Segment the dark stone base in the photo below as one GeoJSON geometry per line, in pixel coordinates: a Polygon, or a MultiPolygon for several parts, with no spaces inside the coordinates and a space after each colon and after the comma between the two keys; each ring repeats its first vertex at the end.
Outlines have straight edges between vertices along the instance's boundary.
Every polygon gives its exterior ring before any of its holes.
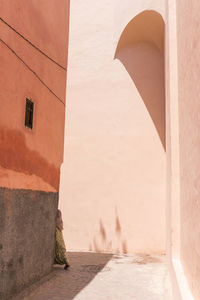
{"type": "Polygon", "coordinates": [[[50,272],[52,268],[54,259],[55,232],[56,220],[56,215],[58,204],[58,193],[48,193],[39,191],[25,190],[13,190],[4,188],[0,188],[0,299],[7,299],[19,292],[24,288],[50,272]]]}

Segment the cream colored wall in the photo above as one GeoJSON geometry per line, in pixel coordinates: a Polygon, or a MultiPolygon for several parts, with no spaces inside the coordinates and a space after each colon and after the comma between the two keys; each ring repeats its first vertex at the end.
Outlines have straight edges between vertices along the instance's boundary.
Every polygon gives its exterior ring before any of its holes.
{"type": "MultiPolygon", "coordinates": [[[[108,0],[95,2],[91,0],[77,0],[71,2],[68,80],[67,109],[64,163],[62,167],[61,179],[60,206],[63,212],[65,229],[64,234],[68,249],[122,252],[135,252],[158,253],[165,251],[165,152],[151,117],[131,77],[121,62],[114,58],[118,42],[125,27],[137,14],[146,9],[155,9],[164,16],[164,1],[140,1],[136,2],[126,0],[122,3],[108,0]]],[[[134,71],[134,62],[130,57],[139,51],[135,45],[130,45],[121,52],[121,58],[128,58],[131,64],[130,70],[134,71]]],[[[148,53],[147,66],[152,58],[157,62],[158,56],[157,50],[149,44],[141,48],[148,53]]],[[[153,70],[157,72],[159,65],[153,70]]]]}

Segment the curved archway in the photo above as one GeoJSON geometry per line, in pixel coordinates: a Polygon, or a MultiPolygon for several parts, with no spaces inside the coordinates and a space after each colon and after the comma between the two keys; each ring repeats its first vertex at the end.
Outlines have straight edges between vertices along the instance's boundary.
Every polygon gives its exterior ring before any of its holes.
{"type": "Polygon", "coordinates": [[[122,63],[132,79],[142,98],[156,128],[164,149],[166,148],[165,135],[165,91],[164,68],[164,31],[165,25],[162,16],[157,12],[149,10],[141,13],[131,20],[124,30],[119,40],[116,51],[115,56],[122,63]]]}
{"type": "MultiPolygon", "coordinates": [[[[106,20],[104,14],[105,0],[100,3],[102,10],[100,15],[98,6],[94,5],[98,26],[98,31],[89,23],[87,27],[84,26],[85,20],[80,9],[80,19],[74,18],[74,34],[77,30],[77,20],[79,23],[81,42],[75,38],[70,42],[71,64],[74,69],[68,85],[68,94],[71,100],[70,129],[65,159],[65,167],[60,195],[61,199],[67,195],[66,205],[62,202],[67,222],[65,232],[68,243],[70,249],[83,249],[103,252],[108,251],[115,253],[163,253],[165,248],[165,153],[154,125],[158,127],[164,124],[164,65],[163,61],[164,45],[164,24],[160,15],[152,11],[145,11],[137,16],[133,13],[134,18],[125,28],[122,34],[117,30],[121,25],[114,28],[110,25],[113,11],[108,11],[106,20]],[[120,38],[117,48],[116,37],[117,31],[120,38]],[[111,59],[116,51],[115,60],[111,59]],[[77,60],[83,63],[77,65],[77,60]],[[83,214],[76,214],[81,210],[83,214]]],[[[165,130],[161,126],[160,137],[165,130]]],[[[74,8],[78,9],[80,5],[76,3],[74,8]]],[[[86,1],[89,9],[91,3],[86,1]]]]}

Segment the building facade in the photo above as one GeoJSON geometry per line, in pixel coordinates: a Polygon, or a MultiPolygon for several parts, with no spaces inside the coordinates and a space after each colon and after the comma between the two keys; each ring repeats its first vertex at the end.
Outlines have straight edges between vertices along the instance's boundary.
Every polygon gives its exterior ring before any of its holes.
{"type": "Polygon", "coordinates": [[[78,250],[123,253],[131,252],[142,253],[167,253],[168,260],[174,291],[174,299],[200,299],[199,278],[200,263],[199,256],[200,241],[199,210],[199,142],[200,138],[199,127],[199,47],[199,2],[195,0],[191,2],[167,0],[119,1],[104,0],[99,2],[76,0],[71,5],[69,52],[68,109],[64,164],[62,168],[60,203],[65,215],[65,236],[68,242],[68,248],[78,250]]]}
{"type": "Polygon", "coordinates": [[[63,158],[66,80],[68,31],[69,1],[64,1],[59,5],[55,0],[47,1],[22,1],[13,3],[12,1],[1,1],[0,6],[1,13],[0,20],[0,45],[1,49],[0,62],[0,102],[1,106],[0,113],[0,298],[5,299],[18,292],[23,288],[51,271],[54,256],[55,222],[58,203],[58,198],[60,175],[60,168],[63,158]]]}
{"type": "Polygon", "coordinates": [[[60,178],[60,169],[62,164],[60,198],[60,206],[64,213],[65,233],[68,249],[99,252],[163,254],[167,255],[175,299],[196,300],[200,299],[199,279],[200,275],[199,177],[200,173],[199,146],[200,142],[199,123],[199,55],[200,51],[199,32],[199,1],[149,0],[134,1],[130,0],[75,1],[71,3],[70,22],[68,100],[64,161],[62,166],[63,159],[67,55],[69,0],[64,0],[60,6],[55,0],[28,1],[12,2],[8,0],[0,2],[0,45],[1,49],[0,64],[0,237],[0,299],[7,299],[49,272],[53,265],[55,224],[60,178]]]}
{"type": "Polygon", "coordinates": [[[65,235],[69,248],[98,251],[152,253],[165,253],[166,162],[164,73],[165,6],[163,1],[135,1],[133,5],[132,1],[102,1],[98,4],[88,0],[83,2],[82,0],[71,2],[69,53],[68,98],[68,112],[66,128],[66,136],[65,157],[62,171],[61,188],[61,206],[66,215],[66,228],[65,235]]]}

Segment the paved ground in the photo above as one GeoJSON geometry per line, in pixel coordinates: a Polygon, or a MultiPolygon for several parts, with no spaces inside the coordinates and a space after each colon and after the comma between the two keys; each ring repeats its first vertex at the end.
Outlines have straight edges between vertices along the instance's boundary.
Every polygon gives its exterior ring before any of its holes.
{"type": "Polygon", "coordinates": [[[136,256],[130,255],[118,255],[77,252],[69,252],[69,258],[71,265],[69,269],[65,271],[62,267],[56,266],[53,272],[41,281],[33,286],[14,299],[16,300],[56,300],[60,299],[69,300],[73,299],[76,300],[172,300],[168,273],[165,266],[164,257],[141,255],[136,256]]]}

